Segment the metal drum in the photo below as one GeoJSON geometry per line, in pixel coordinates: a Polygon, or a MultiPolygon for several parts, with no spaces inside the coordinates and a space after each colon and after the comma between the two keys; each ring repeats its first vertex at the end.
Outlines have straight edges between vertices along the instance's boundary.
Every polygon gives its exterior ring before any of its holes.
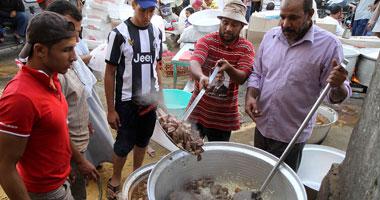
{"type": "Polygon", "coordinates": [[[357,68],[357,78],[360,82],[360,84],[361,84],[368,87],[370,83],[375,67],[376,61],[378,57],[380,48],[366,48],[364,49],[360,49],[361,53],[359,61],[357,68]]]}
{"type": "Polygon", "coordinates": [[[346,69],[348,72],[348,76],[347,76],[350,81],[353,75],[353,71],[354,72],[357,61],[360,54],[360,51],[356,48],[352,46],[348,45],[343,45],[342,44],[343,48],[344,57],[349,60],[349,62],[346,68],[346,69]]]}
{"type": "MultiPolygon", "coordinates": [[[[258,189],[261,185],[276,163],[278,158],[266,152],[251,146],[230,142],[209,142],[204,145],[205,152],[202,155],[202,160],[197,162],[197,157],[178,150],[167,155],[158,162],[150,174],[148,182],[148,195],[150,200],[168,200],[171,192],[183,190],[186,184],[193,180],[204,178],[213,178],[220,177],[232,183],[239,183],[238,187],[254,189],[258,189]]],[[[294,171],[285,164],[282,164],[264,194],[264,199],[281,200],[302,200],[307,199],[304,187],[294,171]]]]}

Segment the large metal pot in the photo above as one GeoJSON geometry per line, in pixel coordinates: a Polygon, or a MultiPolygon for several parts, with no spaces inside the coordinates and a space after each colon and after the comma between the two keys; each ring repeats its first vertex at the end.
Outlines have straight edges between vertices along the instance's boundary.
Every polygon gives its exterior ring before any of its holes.
{"type": "Polygon", "coordinates": [[[319,107],[318,108],[317,113],[322,115],[328,119],[329,121],[329,123],[320,125],[314,125],[311,136],[307,141],[308,144],[319,144],[323,142],[323,141],[326,137],[329,131],[333,124],[335,124],[338,119],[338,115],[336,111],[333,109],[329,107],[325,106],[321,106],[319,107]]]}
{"type": "Polygon", "coordinates": [[[126,180],[123,185],[122,194],[122,199],[131,200],[131,196],[133,191],[140,182],[148,178],[151,171],[154,167],[156,165],[156,161],[152,163],[148,164],[141,167],[132,172],[126,180]]]}
{"type": "Polygon", "coordinates": [[[188,20],[192,24],[194,29],[200,32],[204,32],[208,33],[218,31],[220,25],[220,21],[217,17],[221,12],[220,10],[210,9],[206,10],[204,10],[196,12],[190,16],[188,20]]]}
{"type": "Polygon", "coordinates": [[[331,147],[320,145],[306,144],[303,150],[301,163],[297,173],[302,182],[309,190],[307,190],[309,199],[315,199],[318,192],[320,188],[321,183],[324,177],[330,169],[333,163],[340,163],[344,160],[345,156],[345,152],[331,147]]]}
{"type": "MultiPolygon", "coordinates": [[[[258,189],[261,185],[276,163],[278,158],[266,152],[251,146],[229,142],[209,142],[204,145],[205,152],[202,155],[202,160],[197,162],[197,157],[179,150],[171,153],[160,160],[156,165],[149,176],[148,185],[148,195],[150,200],[168,200],[171,192],[182,190],[188,182],[202,178],[216,178],[220,177],[224,180],[233,182],[234,183],[238,182],[240,187],[245,188],[258,189]]],[[[264,198],[268,199],[295,200],[306,199],[306,193],[304,187],[293,170],[285,164],[282,164],[264,194],[264,198]]]]}
{"type": "Polygon", "coordinates": [[[343,48],[344,57],[350,61],[346,67],[347,72],[348,70],[348,77],[350,81],[353,75],[353,71],[354,72],[357,61],[360,54],[360,51],[356,48],[352,46],[348,45],[343,45],[342,44],[343,48]]]}
{"type": "Polygon", "coordinates": [[[360,50],[361,52],[356,75],[358,80],[361,82],[359,83],[368,87],[370,83],[375,67],[376,61],[379,54],[379,48],[366,48],[360,50]]]}

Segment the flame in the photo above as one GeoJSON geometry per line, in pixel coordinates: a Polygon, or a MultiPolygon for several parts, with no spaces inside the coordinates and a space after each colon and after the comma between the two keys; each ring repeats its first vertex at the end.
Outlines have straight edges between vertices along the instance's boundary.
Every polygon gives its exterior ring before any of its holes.
{"type": "Polygon", "coordinates": [[[352,79],[352,82],[360,83],[360,82],[357,78],[356,74],[356,70],[354,70],[354,71],[351,81],[352,79]]]}

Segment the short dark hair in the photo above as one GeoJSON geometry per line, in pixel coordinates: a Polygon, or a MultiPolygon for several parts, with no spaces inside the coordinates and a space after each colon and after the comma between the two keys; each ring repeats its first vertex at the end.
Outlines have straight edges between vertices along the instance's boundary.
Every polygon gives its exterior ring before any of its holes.
{"type": "MultiPolygon", "coordinates": [[[[49,51],[50,50],[52,47],[52,46],[60,42],[62,39],[57,39],[59,40],[55,40],[47,42],[41,42],[39,43],[47,47],[49,51]]],[[[37,43],[33,43],[32,46],[29,56],[30,57],[32,57],[34,54],[34,45],[37,43]]],[[[47,52],[49,53],[51,52],[47,52]]]]}
{"type": "Polygon", "coordinates": [[[274,10],[275,6],[274,2],[269,2],[266,7],[266,10],[274,10]]]}
{"type": "Polygon", "coordinates": [[[331,15],[332,14],[336,14],[342,11],[342,7],[338,5],[336,5],[330,8],[331,15]]]}
{"type": "Polygon", "coordinates": [[[190,14],[193,14],[194,13],[194,9],[191,7],[187,8],[186,7],[186,11],[190,12],[190,14]]]}
{"type": "Polygon", "coordinates": [[[78,22],[82,20],[82,16],[78,8],[76,7],[71,3],[65,0],[59,0],[55,1],[50,4],[49,5],[46,10],[49,11],[57,13],[61,15],[68,15],[78,22]]]}
{"type": "Polygon", "coordinates": [[[46,1],[42,1],[44,2],[39,3],[39,7],[43,10],[46,10],[47,5],[46,7],[46,1]]]}
{"type": "Polygon", "coordinates": [[[304,13],[308,13],[312,8],[313,2],[315,0],[304,0],[304,13]]]}

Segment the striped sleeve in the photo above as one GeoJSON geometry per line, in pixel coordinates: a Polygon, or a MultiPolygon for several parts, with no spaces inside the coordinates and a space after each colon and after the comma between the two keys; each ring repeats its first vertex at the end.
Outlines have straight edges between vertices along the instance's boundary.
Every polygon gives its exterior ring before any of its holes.
{"type": "Polygon", "coordinates": [[[120,62],[121,54],[121,46],[125,41],[123,36],[119,32],[117,29],[115,29],[109,33],[108,37],[107,50],[105,60],[106,63],[109,64],[116,66],[118,66],[120,62]]]}
{"type": "Polygon", "coordinates": [[[239,60],[237,64],[237,69],[242,70],[249,76],[251,74],[253,66],[254,60],[254,55],[255,55],[252,44],[250,42],[246,41],[245,43],[241,44],[240,43],[240,48],[243,48],[243,53],[239,60]]]}
{"type": "Polygon", "coordinates": [[[209,35],[207,35],[198,40],[196,46],[195,45],[193,56],[192,54],[191,60],[194,60],[198,61],[201,66],[203,65],[206,60],[207,56],[208,56],[209,48],[209,40],[207,40],[207,37],[209,37],[209,35]]]}

